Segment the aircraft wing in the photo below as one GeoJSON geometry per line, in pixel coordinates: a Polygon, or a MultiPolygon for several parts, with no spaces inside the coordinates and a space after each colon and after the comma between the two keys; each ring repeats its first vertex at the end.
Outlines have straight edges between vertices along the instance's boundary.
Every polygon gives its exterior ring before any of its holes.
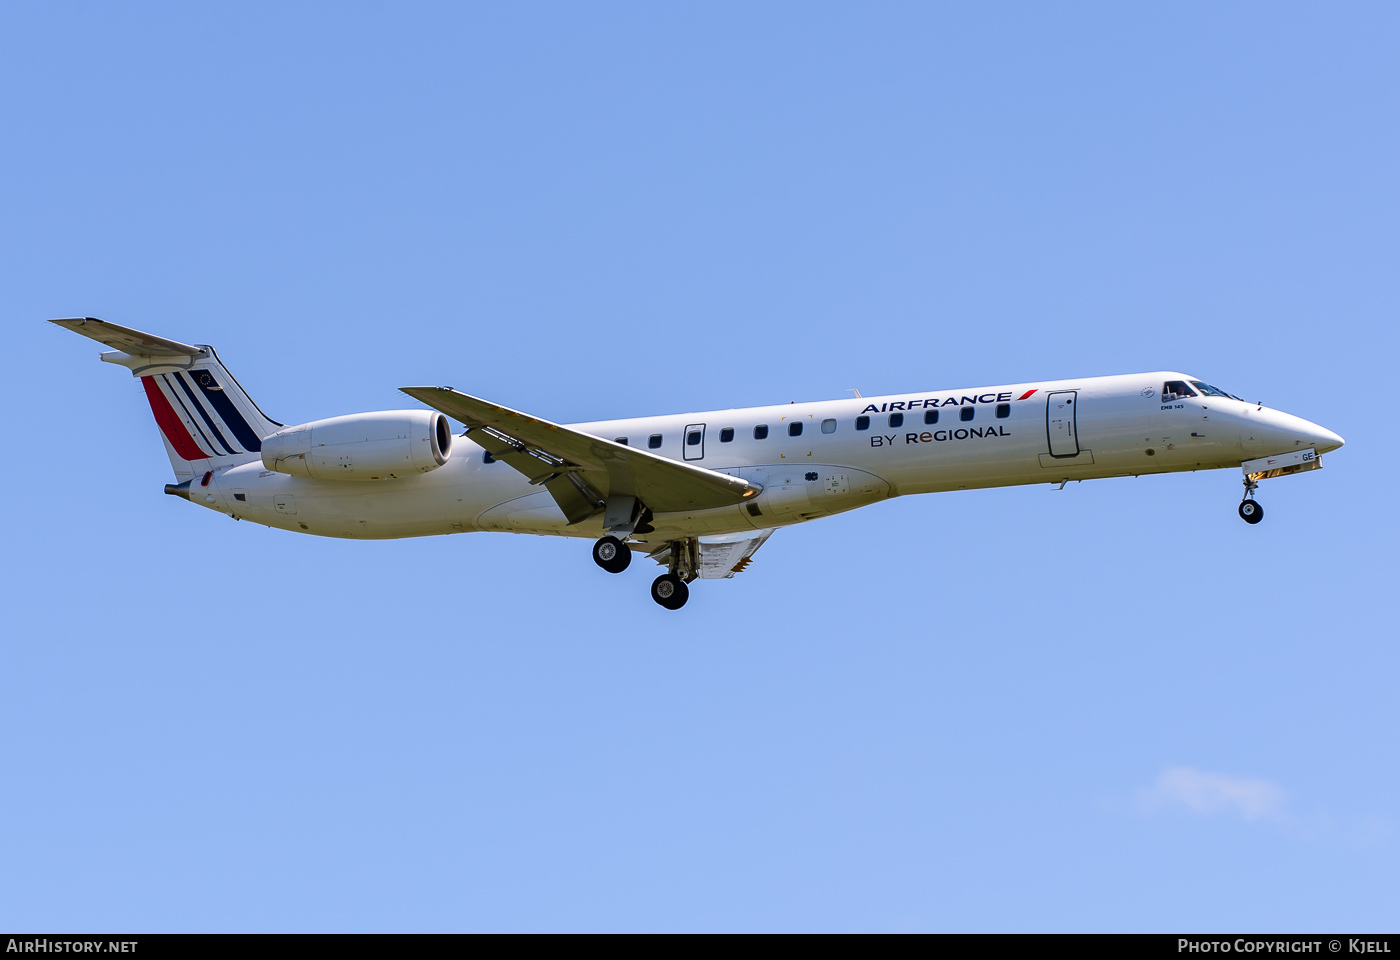
{"type": "Polygon", "coordinates": [[[497,459],[524,474],[534,484],[541,484],[550,492],[572,525],[604,509],[608,497],[634,496],[655,513],[699,510],[738,504],[757,495],[761,488],[742,479],[581,432],[444,387],[404,387],[401,391],[467,425],[470,438],[497,459]]]}

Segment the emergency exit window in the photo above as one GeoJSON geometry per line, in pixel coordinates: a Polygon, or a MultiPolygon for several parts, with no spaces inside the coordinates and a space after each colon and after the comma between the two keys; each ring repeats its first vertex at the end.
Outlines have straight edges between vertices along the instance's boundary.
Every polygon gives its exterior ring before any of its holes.
{"type": "Polygon", "coordinates": [[[803,431],[803,422],[793,422],[789,424],[788,432],[790,436],[795,437],[801,436],[803,431]]]}

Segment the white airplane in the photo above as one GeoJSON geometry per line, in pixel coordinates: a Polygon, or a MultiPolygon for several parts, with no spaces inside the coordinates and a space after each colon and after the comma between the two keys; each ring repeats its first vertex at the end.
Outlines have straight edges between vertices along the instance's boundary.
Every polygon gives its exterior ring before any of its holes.
{"type": "Polygon", "coordinates": [[[1342,447],[1342,437],[1307,420],[1242,400],[1185,373],[1165,372],[1036,382],[562,425],[443,387],[404,387],[403,392],[434,409],[362,413],[285,426],[265,416],[207,345],[187,345],[88,317],[50,321],[113,348],[100,359],[127,367],[141,379],[177,478],[164,491],[236,518],[320,536],[373,539],[494,531],[591,538],[595,563],[620,574],[639,551],[668,569],[652,583],[652,599],[670,610],[685,605],[692,580],[734,577],[776,529],[908,494],[1224,468],[1242,468],[1245,488],[1238,515],[1253,525],[1264,515],[1254,495],[1259,480],[1321,468],[1320,454],[1342,447]],[[467,428],[455,441],[448,416],[467,428]]]}

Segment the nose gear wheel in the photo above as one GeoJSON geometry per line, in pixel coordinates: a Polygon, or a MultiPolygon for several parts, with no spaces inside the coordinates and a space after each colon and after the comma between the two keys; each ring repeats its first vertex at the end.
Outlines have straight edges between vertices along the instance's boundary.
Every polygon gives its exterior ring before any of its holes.
{"type": "Polygon", "coordinates": [[[1258,485],[1256,481],[1247,476],[1244,480],[1245,491],[1244,496],[1238,508],[1239,516],[1251,525],[1259,523],[1263,518],[1263,507],[1253,499],[1253,494],[1258,485]]]}

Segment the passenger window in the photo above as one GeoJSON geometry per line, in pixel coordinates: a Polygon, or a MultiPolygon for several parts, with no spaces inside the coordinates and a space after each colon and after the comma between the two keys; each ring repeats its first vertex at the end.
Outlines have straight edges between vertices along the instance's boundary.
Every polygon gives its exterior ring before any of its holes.
{"type": "Polygon", "coordinates": [[[903,425],[904,417],[903,413],[897,413],[899,412],[889,414],[888,422],[889,428],[898,428],[903,425]]]}
{"type": "Polygon", "coordinates": [[[824,419],[821,424],[821,430],[823,434],[833,434],[837,428],[837,421],[834,419],[824,419]]]}
{"type": "Polygon", "coordinates": [[[628,437],[615,437],[615,442],[625,446],[628,445],[628,437]]]}
{"type": "Polygon", "coordinates": [[[648,442],[648,447],[651,449],[659,449],[662,445],[662,435],[659,434],[655,435],[650,435],[648,442]]]}
{"type": "Polygon", "coordinates": [[[858,431],[868,430],[870,425],[870,418],[867,416],[858,416],[855,421],[855,429],[858,431]]]}
{"type": "Polygon", "coordinates": [[[1178,400],[1196,396],[1195,392],[1183,381],[1169,381],[1162,384],[1161,403],[1169,403],[1178,400]]]}
{"type": "Polygon", "coordinates": [[[929,425],[936,424],[939,419],[939,411],[936,409],[926,409],[924,413],[924,424],[929,425]]]}
{"type": "Polygon", "coordinates": [[[723,443],[731,442],[734,438],[734,434],[735,432],[733,428],[723,428],[720,433],[720,441],[723,443]]]}
{"type": "Polygon", "coordinates": [[[803,429],[803,422],[794,422],[789,424],[788,432],[791,437],[797,437],[802,435],[803,429]]]}
{"type": "Polygon", "coordinates": [[[700,444],[702,436],[702,432],[697,430],[688,433],[686,440],[686,444],[692,446],[696,446],[700,444]]]}
{"type": "Polygon", "coordinates": [[[769,427],[765,424],[754,426],[753,435],[754,439],[758,440],[762,440],[767,438],[769,431],[769,427]]]}
{"type": "Polygon", "coordinates": [[[975,416],[976,408],[972,406],[963,406],[960,410],[960,421],[969,421],[973,420],[975,416]]]}
{"type": "Polygon", "coordinates": [[[1001,403],[996,406],[995,411],[996,418],[1001,419],[1009,418],[1011,408],[1009,403],[1001,403]]]}

